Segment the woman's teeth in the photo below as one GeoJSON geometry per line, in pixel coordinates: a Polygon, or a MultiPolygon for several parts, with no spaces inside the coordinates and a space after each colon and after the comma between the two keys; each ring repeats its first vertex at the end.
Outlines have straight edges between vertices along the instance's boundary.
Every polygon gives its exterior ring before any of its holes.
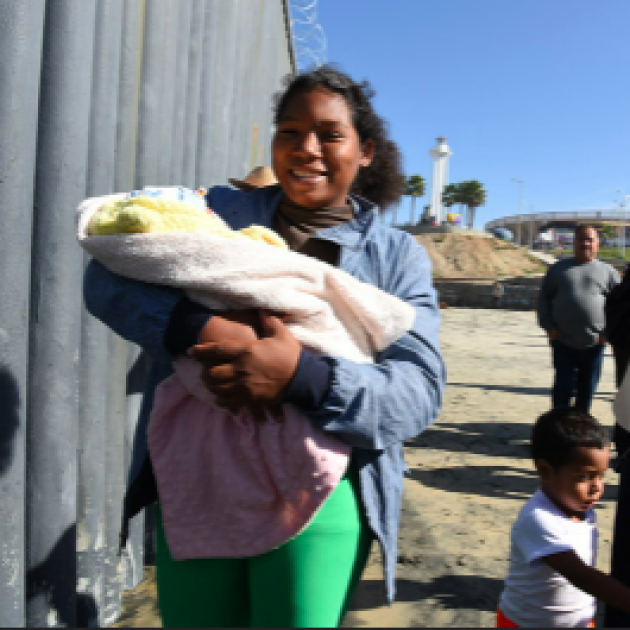
{"type": "Polygon", "coordinates": [[[295,177],[304,179],[308,179],[320,177],[323,175],[320,173],[313,173],[297,171],[292,171],[292,173],[295,177]]]}

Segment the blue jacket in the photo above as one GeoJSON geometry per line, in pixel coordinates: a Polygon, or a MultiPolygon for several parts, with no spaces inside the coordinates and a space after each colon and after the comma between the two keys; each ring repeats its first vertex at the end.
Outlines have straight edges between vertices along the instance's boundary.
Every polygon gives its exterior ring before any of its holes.
{"type": "MultiPolygon", "coordinates": [[[[317,427],[334,433],[353,447],[353,464],[358,468],[362,499],[370,526],[381,545],[388,599],[393,600],[398,535],[403,489],[403,475],[407,471],[403,456],[403,442],[418,435],[434,421],[440,410],[445,379],[445,370],[439,346],[440,315],[431,279],[430,261],[424,249],[408,233],[382,226],[377,207],[367,200],[353,196],[357,217],[348,223],[319,231],[317,236],[340,245],[340,268],[362,281],[376,286],[404,300],[415,308],[417,315],[412,329],[380,354],[374,364],[359,364],[337,357],[325,357],[331,368],[330,387],[317,410],[302,410],[317,427]]],[[[182,297],[179,290],[136,282],[111,273],[93,260],[86,270],[84,289],[85,302],[89,311],[121,336],[141,346],[153,359],[151,372],[148,378],[135,441],[130,480],[137,474],[146,453],[146,427],[156,385],[171,373],[171,356],[164,347],[164,336],[171,313],[182,297]]],[[[282,195],[280,187],[274,186],[246,193],[226,187],[213,187],[208,194],[208,205],[235,229],[257,224],[270,227],[275,209],[282,195]]]]}

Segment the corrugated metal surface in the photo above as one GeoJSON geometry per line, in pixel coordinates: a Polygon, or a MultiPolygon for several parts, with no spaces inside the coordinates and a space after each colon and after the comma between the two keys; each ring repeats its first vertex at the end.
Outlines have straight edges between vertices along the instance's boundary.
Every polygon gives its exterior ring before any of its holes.
{"type": "Polygon", "coordinates": [[[111,624],[120,612],[120,592],[138,583],[151,543],[141,516],[133,523],[130,544],[121,558],[116,556],[121,504],[147,359],[84,312],[80,290],[85,258],[74,237],[74,210],[83,197],[156,184],[181,184],[193,187],[225,183],[228,177],[242,177],[256,164],[268,164],[272,117],[271,100],[283,76],[294,69],[285,1],[277,0],[0,0],[0,217],[0,626],[89,626],[111,624]]]}

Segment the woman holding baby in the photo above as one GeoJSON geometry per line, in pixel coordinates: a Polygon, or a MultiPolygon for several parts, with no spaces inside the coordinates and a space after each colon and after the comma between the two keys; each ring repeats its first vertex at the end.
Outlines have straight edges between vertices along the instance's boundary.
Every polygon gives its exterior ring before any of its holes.
{"type": "Polygon", "coordinates": [[[255,223],[276,230],[294,251],[336,267],[399,298],[416,311],[412,327],[369,363],[356,363],[338,356],[317,354],[300,345],[280,315],[262,311],[213,311],[191,301],[179,290],[137,282],[115,275],[93,260],[86,271],[85,299],[88,310],[119,334],[143,347],[153,360],[141,414],[125,508],[127,519],[155,498],[145,435],[155,387],[172,372],[171,362],[184,354],[200,362],[203,382],[219,406],[236,413],[245,406],[258,417],[272,417],[282,405],[291,404],[315,427],[351,447],[350,463],[343,478],[301,532],[278,547],[252,557],[172,559],[159,517],[156,561],[160,612],[165,626],[227,627],[242,626],[331,627],[339,624],[366,563],[372,540],[377,539],[382,549],[387,598],[393,600],[396,549],[404,476],[403,442],[418,435],[432,423],[440,409],[445,373],[438,342],[440,318],[427,254],[409,234],[382,226],[378,211],[400,198],[402,179],[398,150],[388,137],[383,120],[372,109],[370,88],[327,66],[290,79],[276,104],[272,162],[279,184],[245,193],[225,186],[208,190],[207,204],[235,230],[255,223]]]}

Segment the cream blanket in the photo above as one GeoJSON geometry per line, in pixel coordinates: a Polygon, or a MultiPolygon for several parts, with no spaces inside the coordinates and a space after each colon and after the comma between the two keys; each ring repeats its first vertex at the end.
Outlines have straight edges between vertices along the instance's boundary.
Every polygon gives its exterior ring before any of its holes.
{"type": "Polygon", "coordinates": [[[78,208],[77,234],[80,244],[95,258],[116,274],[142,281],[184,289],[192,300],[214,309],[266,309],[288,315],[287,325],[301,344],[314,352],[339,356],[358,362],[371,362],[376,354],[390,345],[413,326],[415,310],[403,301],[368,284],[359,281],[343,271],[317,260],[260,242],[228,239],[205,233],[165,233],[88,236],[87,227],[93,215],[105,202],[115,198],[122,199],[125,195],[86,199],[78,208]]]}
{"type": "MultiPolygon", "coordinates": [[[[234,415],[216,406],[212,397],[201,381],[199,364],[187,358],[174,361],[175,373],[157,388],[148,431],[148,442],[159,493],[166,537],[172,557],[178,560],[211,557],[248,557],[272,550],[301,532],[343,477],[351,449],[333,435],[319,429],[290,405],[283,405],[283,421],[257,422],[245,408],[234,415]]],[[[184,289],[191,299],[214,309],[261,308],[289,315],[286,324],[298,340],[312,351],[367,363],[414,325],[415,310],[402,301],[325,263],[262,242],[226,238],[208,233],[149,233],[88,236],[87,228],[92,217],[105,202],[126,197],[119,195],[84,200],[78,209],[77,223],[79,244],[112,271],[137,280],[184,289]]]]}

